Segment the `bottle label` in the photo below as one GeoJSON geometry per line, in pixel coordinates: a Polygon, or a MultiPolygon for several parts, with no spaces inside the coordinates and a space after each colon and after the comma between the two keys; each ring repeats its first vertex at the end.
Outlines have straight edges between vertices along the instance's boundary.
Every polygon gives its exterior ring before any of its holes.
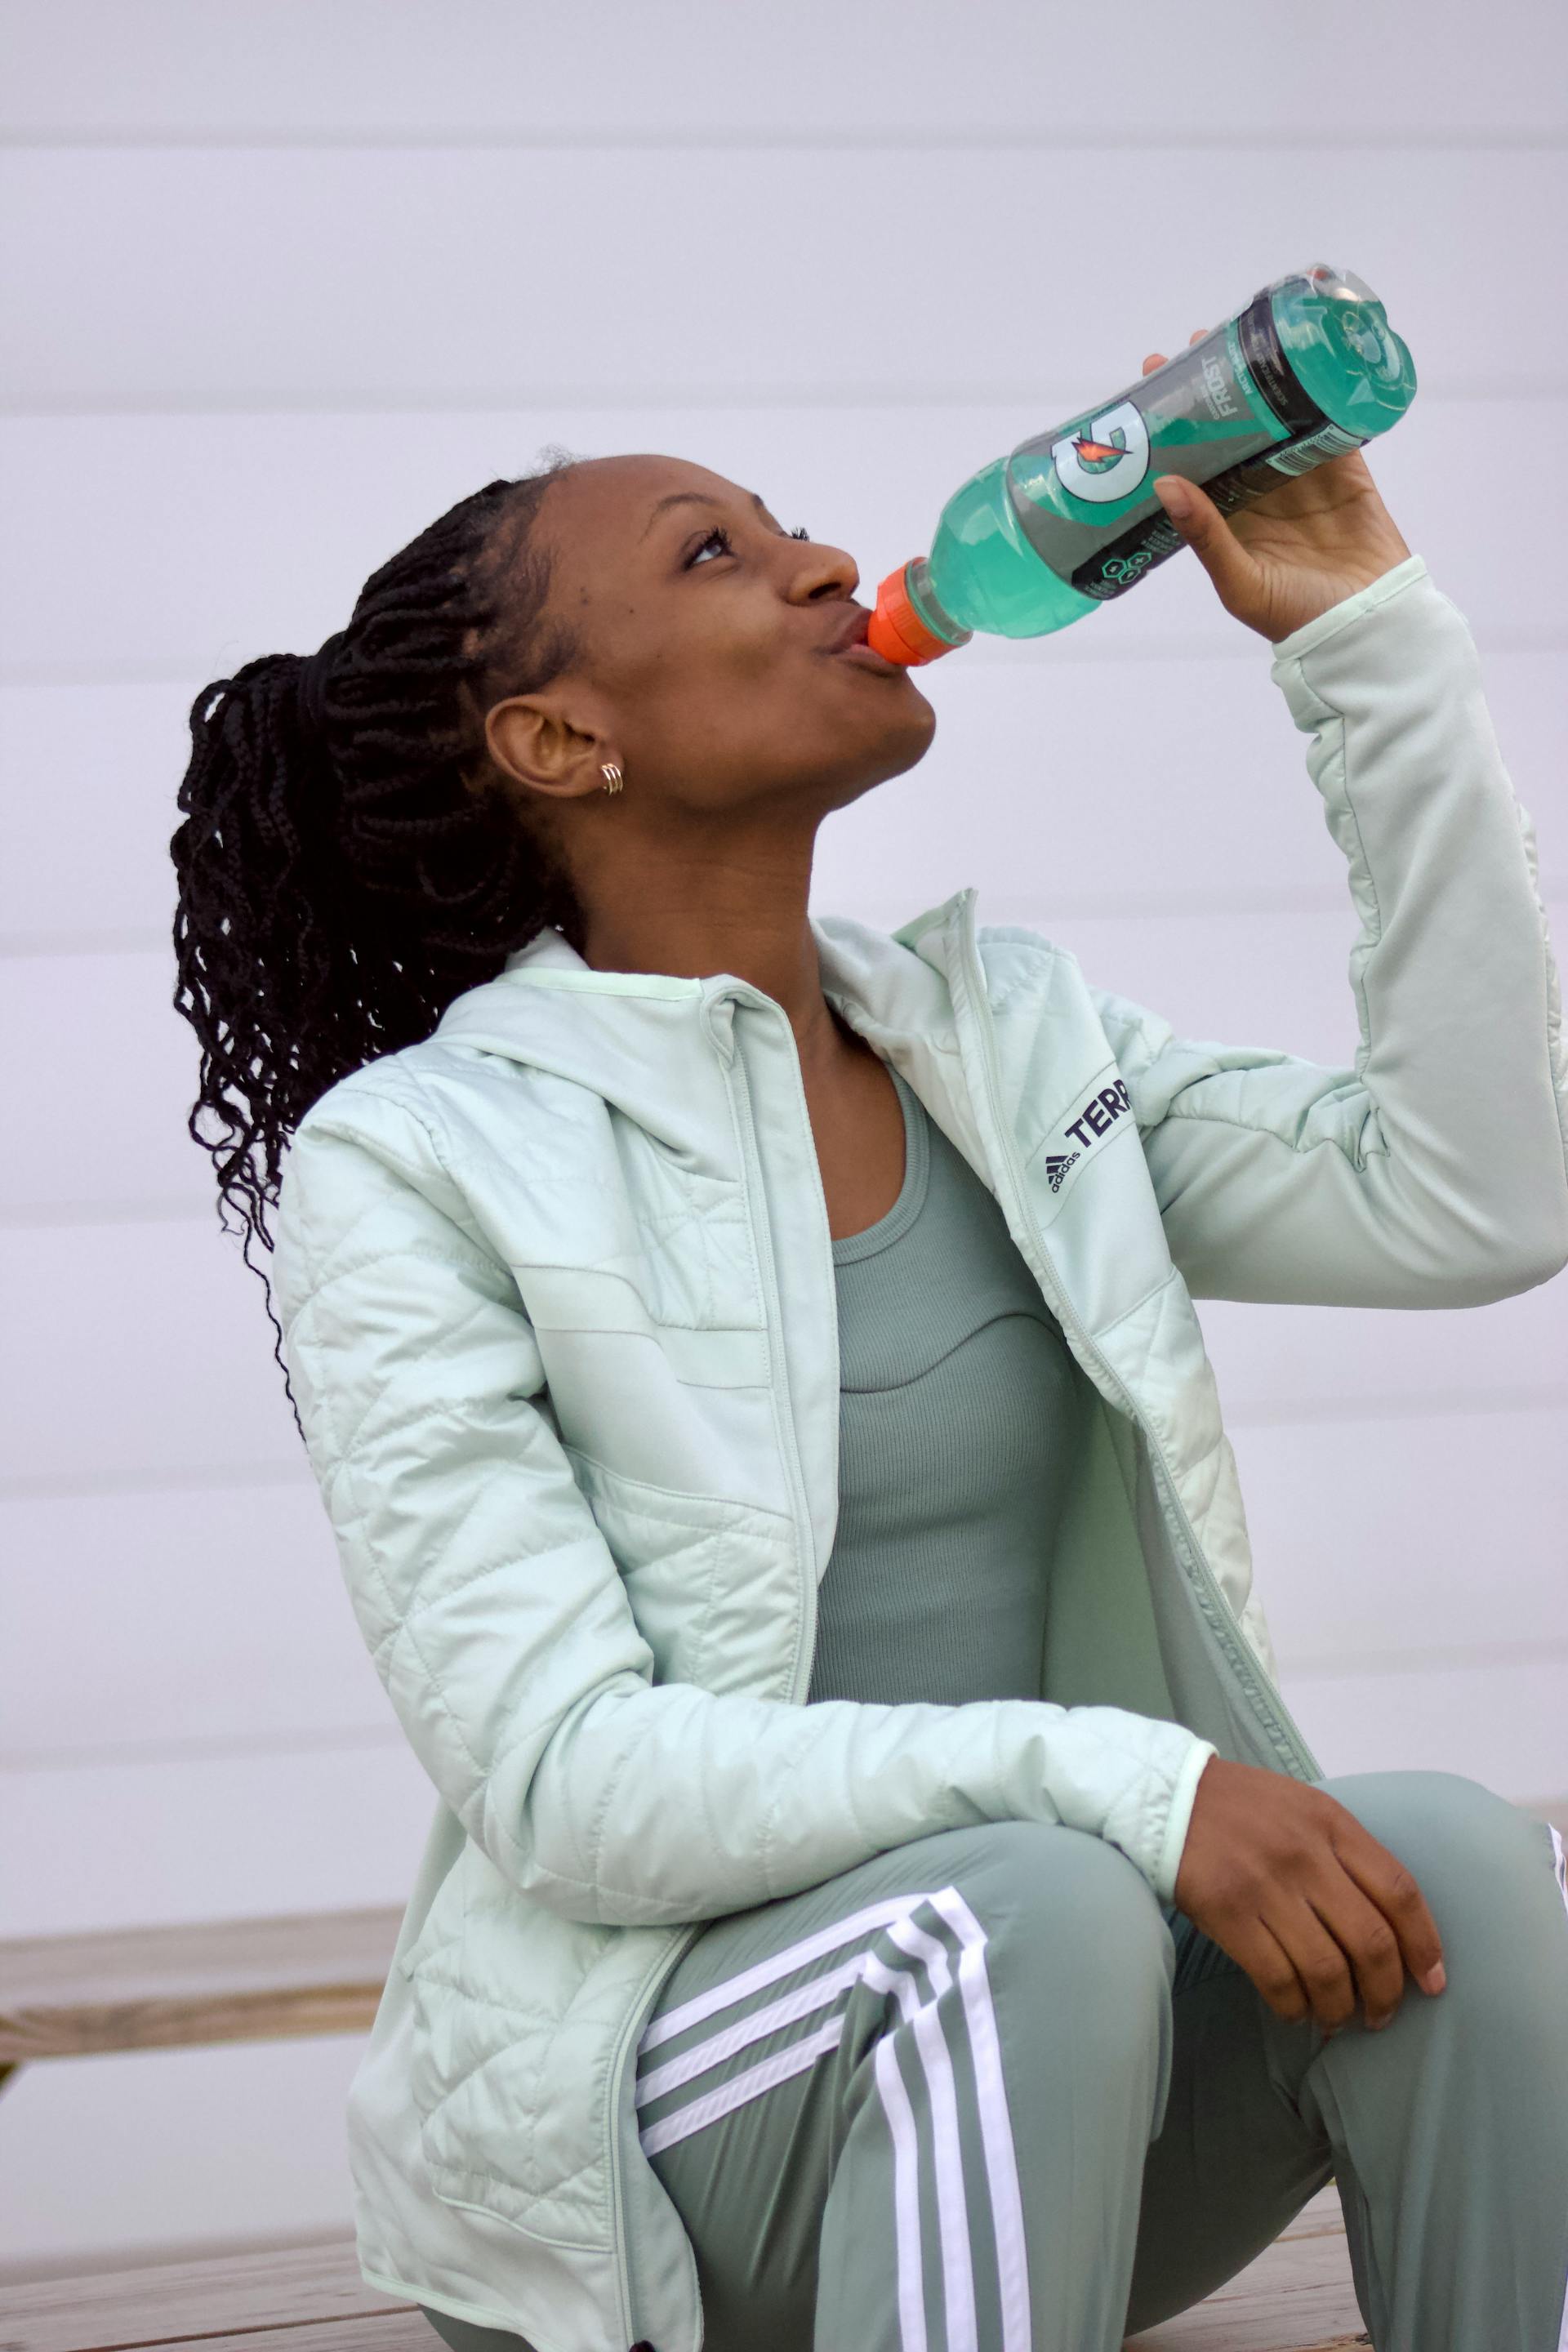
{"type": "Polygon", "coordinates": [[[1223,513],[1367,438],[1331,425],[1295,377],[1278,336],[1268,289],[1264,289],[1239,316],[1215,329],[1102,407],[1058,430],[1022,444],[1008,461],[1006,478],[1014,511],[1027,541],[1051,571],[1080,593],[1100,602],[1121,595],[1184,544],[1149,485],[1156,475],[1169,472],[1200,483],[1223,513]]]}
{"type": "Polygon", "coordinates": [[[1279,444],[1258,457],[1232,467],[1203,486],[1222,514],[1280,487],[1282,480],[1301,476],[1330,458],[1363,445],[1370,438],[1329,423],[1279,444]]]}
{"type": "Polygon", "coordinates": [[[1101,505],[1123,499],[1138,488],[1149,473],[1151,455],[1150,430],[1144,415],[1131,398],[1124,398],[1084,426],[1057,437],[1050,445],[1050,460],[1058,480],[1069,494],[1089,505],[1101,505]]]}
{"type": "Polygon", "coordinates": [[[1234,321],[1242,357],[1265,401],[1291,437],[1307,433],[1328,422],[1324,413],[1307,393],[1293,372],[1279,339],[1272,304],[1272,288],[1262,289],[1234,321]]]}
{"type": "Polygon", "coordinates": [[[1327,459],[1364,445],[1368,437],[1328,422],[1316,430],[1264,457],[1264,464],[1288,477],[1302,474],[1327,459]]]}

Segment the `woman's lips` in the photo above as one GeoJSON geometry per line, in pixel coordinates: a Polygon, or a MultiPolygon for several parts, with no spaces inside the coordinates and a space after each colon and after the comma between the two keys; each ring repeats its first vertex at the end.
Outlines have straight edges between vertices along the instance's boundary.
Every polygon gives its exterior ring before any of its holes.
{"type": "Polygon", "coordinates": [[[866,643],[852,643],[836,651],[832,657],[850,662],[886,677],[903,675],[902,666],[889,661],[866,643]]]}

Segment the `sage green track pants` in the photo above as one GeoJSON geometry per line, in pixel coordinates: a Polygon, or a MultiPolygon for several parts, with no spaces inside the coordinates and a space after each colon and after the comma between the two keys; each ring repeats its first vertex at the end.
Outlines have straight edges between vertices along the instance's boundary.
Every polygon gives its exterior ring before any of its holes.
{"type": "MultiPolygon", "coordinates": [[[[696,2247],[708,2352],[1104,2352],[1207,2295],[1252,2260],[1331,2177],[1344,2210],[1357,2299],[1376,2352],[1568,2352],[1568,1870],[1559,1832],[1464,1776],[1408,1769],[1338,1777],[1321,1783],[1414,1872],[1443,1937],[1447,1987],[1429,1997],[1408,1980],[1394,2020],[1375,2032],[1356,2019],[1336,2035],[1276,2017],[1244,1972],[1105,1842],[1064,1826],[1004,1822],[913,1841],[796,1895],[713,1921],[679,1962],[642,2035],[637,2088],[641,2141],[696,2247]]],[[[458,2352],[514,2352],[522,2339],[426,2314],[458,2352]]]]}

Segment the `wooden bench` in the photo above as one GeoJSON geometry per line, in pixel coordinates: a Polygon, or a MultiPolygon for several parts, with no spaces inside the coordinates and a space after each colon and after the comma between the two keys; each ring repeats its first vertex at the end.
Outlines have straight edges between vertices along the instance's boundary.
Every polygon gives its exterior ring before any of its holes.
{"type": "Polygon", "coordinates": [[[381,1996],[403,1914],[401,1906],[338,1912],[84,1933],[0,1942],[0,2084],[24,2063],[61,2056],[368,2032],[381,1996]]]}
{"type": "MultiPolygon", "coordinates": [[[[395,1906],[24,1939],[0,1945],[0,2086],[25,2063],[63,2056],[366,2032],[374,2019],[403,1914],[395,1906]]],[[[129,2352],[176,2343],[195,2352],[440,2352],[440,2341],[416,2305],[399,2304],[363,2283],[352,2238],[15,2284],[0,2279],[0,2352],[129,2352]]],[[[1197,2306],[1128,2341],[1128,2352],[1331,2352],[1368,2343],[1355,2301],[1337,2192],[1331,2183],[1258,2259],[1197,2306]]],[[[1568,1826],[1568,1800],[1527,1804],[1522,1810],[1568,1826]]]]}
{"type": "MultiPolygon", "coordinates": [[[[185,2352],[443,2352],[442,2343],[416,2305],[399,2305],[363,2284],[352,2239],[338,2242],[132,2269],[0,2289],[0,2342],[9,2352],[114,2352],[178,2344],[185,2352]]],[[[1134,2352],[1324,2352],[1367,2343],[1352,2288],[1337,2194],[1331,2186],[1315,2197],[1265,2254],[1207,2300],[1162,2326],[1127,2340],[1134,2352]]]]}

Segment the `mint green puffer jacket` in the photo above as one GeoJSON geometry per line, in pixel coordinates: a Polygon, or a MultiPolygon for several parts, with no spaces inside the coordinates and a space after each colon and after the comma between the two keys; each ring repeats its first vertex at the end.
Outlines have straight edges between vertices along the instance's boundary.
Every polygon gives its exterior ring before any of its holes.
{"type": "Polygon", "coordinates": [[[452,1004],[429,1038],[346,1076],[302,1119],[284,1166],[274,1264],[285,1356],[354,1610],[395,1712],[437,1795],[427,1845],[348,2113],[360,2262],[371,2284],[559,2352],[699,2352],[702,2321],[692,2249],[638,2142],[632,2098],[635,2044],[663,1979],[705,1920],[798,1890],[929,1832],[1008,1817],[1065,1822],[1113,1842],[1169,1902],[1199,1773],[1213,1752],[1310,1780],[1323,1776],[1282,1699],[1194,1297],[1423,1307],[1479,1305],[1543,1282],[1568,1262],[1568,1066],[1531,829],[1498,753],[1469,629],[1414,555],[1272,648],[1362,923],[1350,970],[1362,1034],[1353,1069],[1177,1037],[1159,1016],[1085,981],[1075,957],[1027,928],[978,924],[971,888],[889,935],[847,918],[813,919],[825,992],[847,1022],[900,1072],[992,1192],[1066,1337],[1093,1409],[1054,1569],[1038,1702],[807,1706],[816,1594],[836,1526],[839,1364],[829,1231],[792,1028],[779,1005],[743,980],[594,971],[552,929],[452,1004]]]}

